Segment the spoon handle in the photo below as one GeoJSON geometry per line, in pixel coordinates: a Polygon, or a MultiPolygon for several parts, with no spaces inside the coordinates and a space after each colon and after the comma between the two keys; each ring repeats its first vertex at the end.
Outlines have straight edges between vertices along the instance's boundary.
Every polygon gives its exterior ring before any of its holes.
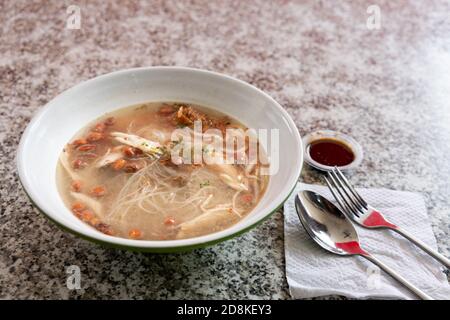
{"type": "Polygon", "coordinates": [[[376,258],[368,254],[362,254],[363,257],[375,264],[387,273],[393,278],[395,279],[419,297],[424,300],[434,300],[434,299],[409,282],[394,270],[376,258]]]}
{"type": "Polygon", "coordinates": [[[393,228],[392,230],[396,231],[398,233],[415,244],[417,246],[423,250],[438,261],[442,263],[445,267],[450,269],[450,260],[438,252],[419,240],[415,237],[409,233],[402,229],[398,228],[393,228]]]}

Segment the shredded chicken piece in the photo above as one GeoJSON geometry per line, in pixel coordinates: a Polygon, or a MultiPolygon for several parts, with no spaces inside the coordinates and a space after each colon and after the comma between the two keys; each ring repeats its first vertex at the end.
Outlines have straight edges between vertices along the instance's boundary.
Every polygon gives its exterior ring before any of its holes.
{"type": "Polygon", "coordinates": [[[62,166],[73,181],[75,181],[80,180],[80,176],[72,169],[69,163],[68,155],[68,151],[66,150],[61,153],[60,159],[62,166]]]}
{"type": "Polygon", "coordinates": [[[233,165],[227,164],[213,164],[208,166],[213,170],[217,172],[221,180],[230,187],[236,190],[241,191],[248,191],[247,182],[247,178],[240,175],[237,170],[233,165]]]}
{"type": "Polygon", "coordinates": [[[122,151],[121,153],[120,147],[115,147],[111,153],[111,149],[108,149],[106,153],[99,159],[96,162],[95,166],[96,168],[100,168],[108,165],[122,158],[123,156],[122,151]]]}
{"type": "Polygon", "coordinates": [[[232,212],[228,209],[222,209],[218,210],[210,210],[191,220],[185,222],[179,225],[179,230],[176,236],[176,239],[181,239],[190,238],[198,236],[205,234],[205,230],[210,230],[212,226],[216,225],[218,229],[228,226],[232,221],[234,216],[232,212]]]}
{"type": "Polygon", "coordinates": [[[136,135],[128,134],[120,132],[112,132],[111,134],[115,139],[115,140],[119,142],[139,149],[151,157],[158,158],[164,154],[164,148],[158,143],[141,137],[136,135]]]}

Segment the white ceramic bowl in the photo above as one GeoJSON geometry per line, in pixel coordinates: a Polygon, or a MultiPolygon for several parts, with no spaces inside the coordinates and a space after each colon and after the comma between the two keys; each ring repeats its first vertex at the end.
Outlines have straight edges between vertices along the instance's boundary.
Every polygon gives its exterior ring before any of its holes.
{"type": "Polygon", "coordinates": [[[260,90],[244,82],[225,75],[196,69],[173,67],[150,67],[124,70],[100,76],[82,83],[62,93],[47,104],[31,121],[21,139],[18,151],[17,162],[20,180],[25,190],[35,205],[49,218],[65,229],[91,241],[128,249],[161,252],[181,251],[216,243],[232,237],[248,230],[266,218],[281,206],[293,189],[301,172],[303,157],[302,141],[294,122],[283,108],[269,96],[260,90]],[[77,131],[89,122],[109,111],[131,105],[151,101],[175,101],[200,104],[214,108],[239,120],[250,128],[279,129],[280,141],[280,164],[278,173],[272,176],[265,195],[255,209],[238,223],[222,231],[191,239],[160,241],[132,240],[105,235],[85,224],[73,215],[60,198],[56,185],[56,164],[62,148],[77,131]]]}

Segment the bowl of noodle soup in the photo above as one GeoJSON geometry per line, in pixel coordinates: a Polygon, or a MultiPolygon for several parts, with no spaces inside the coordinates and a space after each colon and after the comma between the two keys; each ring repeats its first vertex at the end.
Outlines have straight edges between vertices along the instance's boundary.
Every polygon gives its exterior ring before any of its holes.
{"type": "Polygon", "coordinates": [[[60,94],[40,110],[32,120],[21,138],[17,160],[20,181],[33,204],[51,220],[63,228],[85,239],[110,246],[139,251],[168,252],[187,250],[220,242],[249,230],[267,218],[281,206],[293,190],[300,174],[303,159],[301,139],[293,120],[275,100],[257,88],[240,80],[222,74],[196,69],[176,67],[151,67],[123,70],[100,76],[82,83],[60,94]],[[229,156],[233,159],[227,162],[207,161],[215,155],[229,156]],[[250,154],[257,154],[257,162],[249,163],[250,154]],[[196,150],[200,152],[200,162],[196,161],[196,150]],[[236,133],[228,143],[231,130],[236,133]],[[197,134],[201,135],[200,145],[196,141],[197,134]],[[251,153],[253,140],[256,152],[251,153]],[[244,142],[239,146],[239,134],[244,142]],[[214,149],[221,144],[224,150],[214,149]],[[242,158],[248,162],[238,162],[242,158]]]}

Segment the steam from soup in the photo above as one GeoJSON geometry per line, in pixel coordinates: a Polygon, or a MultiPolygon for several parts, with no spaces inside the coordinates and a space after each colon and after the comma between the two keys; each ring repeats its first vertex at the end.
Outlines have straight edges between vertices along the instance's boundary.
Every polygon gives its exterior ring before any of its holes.
{"type": "MultiPolygon", "coordinates": [[[[174,159],[170,151],[181,145],[184,149],[193,147],[181,139],[173,140],[173,131],[182,128],[189,134],[193,134],[194,124],[200,122],[203,132],[212,129],[224,133],[230,128],[246,130],[244,126],[237,121],[205,107],[171,103],[148,103],[122,109],[106,115],[86,127],[67,144],[60,156],[57,178],[59,191],[65,203],[78,218],[105,234],[126,238],[152,240],[164,240],[189,238],[216,232],[229,227],[245,217],[258,203],[265,191],[269,177],[260,173],[266,165],[258,161],[254,163],[192,163],[181,157],[174,159]]],[[[249,153],[250,142],[247,137],[240,150],[235,149],[236,156],[249,153]]],[[[224,153],[231,150],[225,148],[224,153]]]]}

